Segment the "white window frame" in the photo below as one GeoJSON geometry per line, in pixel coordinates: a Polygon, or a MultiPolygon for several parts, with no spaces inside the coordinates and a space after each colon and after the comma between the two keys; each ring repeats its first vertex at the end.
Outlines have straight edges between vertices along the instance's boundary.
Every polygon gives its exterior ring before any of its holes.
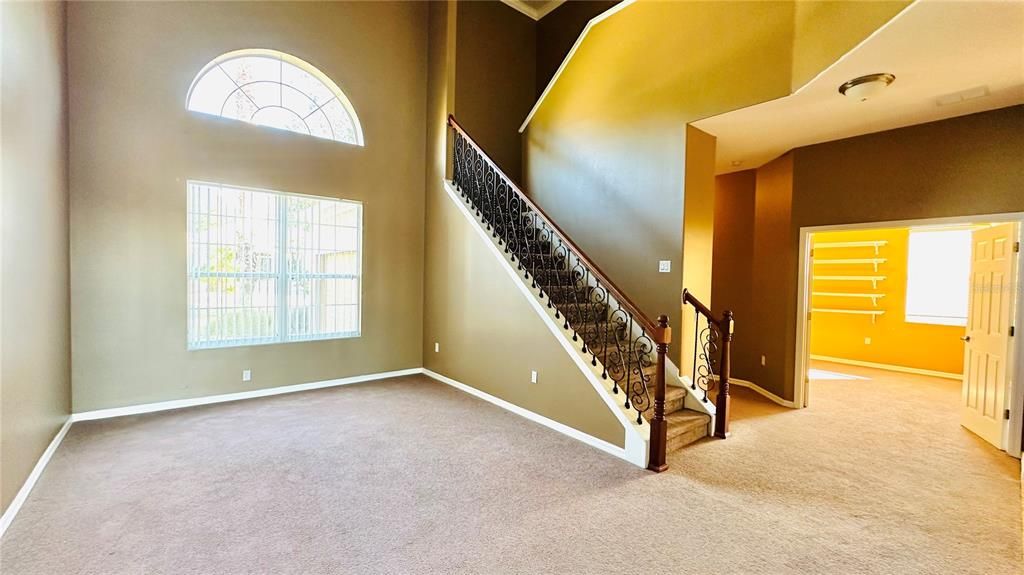
{"type": "MultiPolygon", "coordinates": [[[[910,229],[907,248],[907,276],[906,295],[904,311],[904,319],[906,323],[954,326],[963,327],[967,326],[967,319],[971,249],[971,230],[966,228],[945,229],[910,229]],[[951,234],[949,233],[965,234],[968,242],[968,250],[966,256],[967,273],[963,279],[963,316],[956,316],[939,314],[911,313],[915,308],[922,307],[912,301],[916,290],[912,290],[914,263],[913,245],[915,235],[920,236],[934,234],[951,234]]],[[[949,264],[948,253],[942,261],[949,264]]]]}
{"type": "MultiPolygon", "coordinates": [[[[363,302],[363,205],[360,201],[280,191],[199,180],[186,180],[186,193],[190,198],[192,186],[213,186],[272,195],[276,198],[278,237],[276,252],[278,264],[276,272],[202,272],[193,270],[190,238],[191,228],[187,220],[186,225],[186,246],[187,254],[186,275],[189,280],[200,277],[260,277],[276,280],[276,334],[261,338],[243,338],[227,340],[199,342],[187,331],[187,350],[192,351],[340,339],[361,338],[363,302]],[[358,207],[356,223],[356,270],[355,274],[319,273],[291,274],[288,263],[288,211],[286,197],[300,197],[320,201],[327,201],[351,204],[358,207]],[[355,331],[290,336],[289,313],[289,289],[292,279],[297,277],[316,279],[353,279],[357,282],[356,305],[357,310],[355,331]]],[[[191,313],[192,307],[186,302],[187,313],[191,313]]],[[[191,328],[191,319],[187,319],[187,325],[191,328]]],[[[187,210],[187,217],[191,217],[191,210],[187,210]]]]}

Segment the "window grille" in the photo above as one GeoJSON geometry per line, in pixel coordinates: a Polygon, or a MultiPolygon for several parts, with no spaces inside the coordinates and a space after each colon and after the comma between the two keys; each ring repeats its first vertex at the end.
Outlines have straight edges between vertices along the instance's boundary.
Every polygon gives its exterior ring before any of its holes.
{"type": "Polygon", "coordinates": [[[361,316],[361,203],[289,194],[204,182],[188,181],[188,348],[197,349],[360,336],[361,316]]]}
{"type": "Polygon", "coordinates": [[[362,131],[353,107],[341,89],[327,76],[305,61],[277,51],[251,49],[231,52],[218,57],[204,67],[193,81],[187,97],[187,109],[195,111],[356,145],[363,145],[362,131]]]}

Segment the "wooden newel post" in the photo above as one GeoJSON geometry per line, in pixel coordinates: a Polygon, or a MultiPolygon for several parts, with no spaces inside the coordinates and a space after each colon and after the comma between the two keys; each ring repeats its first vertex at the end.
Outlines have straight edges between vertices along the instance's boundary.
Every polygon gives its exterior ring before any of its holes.
{"type": "Polygon", "coordinates": [[[654,408],[654,415],[650,423],[649,462],[648,469],[657,472],[661,472],[667,469],[666,457],[667,437],[667,424],[665,417],[666,380],[665,376],[666,356],[671,338],[671,329],[668,325],[668,316],[662,315],[658,319],[658,328],[656,334],[657,357],[654,408]]]}
{"type": "Polygon", "coordinates": [[[724,438],[728,437],[731,402],[729,390],[729,384],[731,365],[731,346],[733,337],[734,325],[733,313],[727,309],[723,314],[721,325],[723,342],[719,380],[719,390],[716,403],[715,437],[724,438]]]}

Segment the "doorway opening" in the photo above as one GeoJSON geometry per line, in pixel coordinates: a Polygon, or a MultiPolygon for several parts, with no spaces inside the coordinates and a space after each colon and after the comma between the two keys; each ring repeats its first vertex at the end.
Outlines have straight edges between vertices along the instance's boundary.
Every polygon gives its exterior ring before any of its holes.
{"type": "Polygon", "coordinates": [[[890,402],[909,393],[934,410],[942,410],[959,421],[960,425],[994,447],[1020,458],[1022,421],[1021,338],[1014,332],[1022,322],[1020,269],[1021,213],[1001,215],[802,228],[800,235],[796,402],[799,407],[813,405],[816,389],[841,387],[857,393],[877,393],[878,402],[890,402]]]}

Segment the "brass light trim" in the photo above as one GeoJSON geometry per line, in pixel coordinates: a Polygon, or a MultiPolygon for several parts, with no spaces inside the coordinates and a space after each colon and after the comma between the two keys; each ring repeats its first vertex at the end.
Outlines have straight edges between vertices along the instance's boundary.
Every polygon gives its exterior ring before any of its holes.
{"type": "Polygon", "coordinates": [[[847,91],[851,88],[860,85],[873,82],[884,82],[887,87],[895,81],[895,75],[888,73],[875,73],[858,77],[843,83],[838,89],[839,93],[845,96],[847,91]]]}

